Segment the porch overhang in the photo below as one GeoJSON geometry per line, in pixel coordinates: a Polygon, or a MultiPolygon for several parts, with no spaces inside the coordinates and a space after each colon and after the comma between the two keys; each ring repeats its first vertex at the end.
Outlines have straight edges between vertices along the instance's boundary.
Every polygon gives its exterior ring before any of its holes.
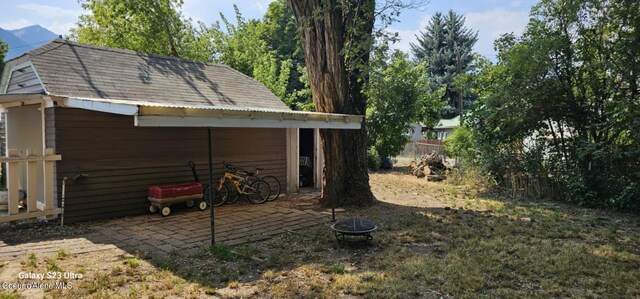
{"type": "Polygon", "coordinates": [[[0,106],[4,109],[12,107],[16,107],[28,105],[42,104],[45,99],[47,98],[45,94],[39,93],[23,93],[19,94],[0,94],[0,106]]]}
{"type": "Polygon", "coordinates": [[[342,114],[253,108],[241,108],[225,106],[194,106],[159,104],[154,102],[122,100],[75,98],[43,94],[2,94],[0,98],[0,105],[4,108],[27,105],[43,104],[47,107],[53,107],[55,102],[58,107],[82,109],[121,115],[134,116],[134,125],[141,127],[211,127],[258,128],[306,128],[329,129],[360,129],[363,121],[363,116],[342,114]]]}
{"type": "Polygon", "coordinates": [[[177,108],[140,106],[135,119],[136,126],[149,127],[234,127],[238,128],[247,127],[274,128],[309,128],[332,129],[360,129],[363,116],[308,112],[248,109],[204,108],[177,108]]]}

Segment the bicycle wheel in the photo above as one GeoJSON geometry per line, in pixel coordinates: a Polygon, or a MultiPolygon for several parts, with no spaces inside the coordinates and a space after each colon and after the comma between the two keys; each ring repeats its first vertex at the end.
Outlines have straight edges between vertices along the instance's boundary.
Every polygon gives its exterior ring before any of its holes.
{"type": "Polygon", "coordinates": [[[204,198],[203,196],[204,201],[211,205],[215,207],[219,206],[225,203],[228,197],[229,193],[228,188],[227,190],[226,186],[222,185],[220,189],[221,190],[216,191],[214,195],[214,199],[212,203],[209,196],[209,186],[205,187],[204,192],[204,198]]]}
{"type": "Polygon", "coordinates": [[[279,180],[274,176],[268,175],[270,176],[266,176],[262,177],[262,180],[266,182],[269,186],[270,188],[270,195],[268,199],[266,200],[271,201],[278,199],[281,192],[281,186],[279,180]]]}
{"type": "Polygon", "coordinates": [[[257,181],[252,182],[249,187],[248,198],[251,203],[257,204],[264,203],[269,198],[270,192],[270,188],[268,184],[264,181],[260,180],[255,180],[257,181]]]}
{"type": "Polygon", "coordinates": [[[234,203],[238,200],[239,196],[239,195],[236,189],[235,185],[232,184],[228,182],[225,182],[225,185],[228,190],[229,190],[227,199],[226,200],[226,204],[232,204],[234,203]]]}

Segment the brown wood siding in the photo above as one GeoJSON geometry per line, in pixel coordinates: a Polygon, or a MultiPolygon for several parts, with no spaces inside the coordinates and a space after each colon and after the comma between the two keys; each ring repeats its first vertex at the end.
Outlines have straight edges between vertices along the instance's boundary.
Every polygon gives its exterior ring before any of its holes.
{"type": "MultiPolygon", "coordinates": [[[[65,222],[72,222],[141,214],[147,213],[148,203],[146,198],[148,186],[194,181],[187,161],[196,161],[200,182],[207,182],[207,130],[202,128],[140,128],[133,125],[133,117],[77,109],[55,108],[52,118],[55,123],[55,130],[47,131],[47,144],[55,144],[56,153],[61,154],[63,159],[57,163],[57,183],[60,191],[63,177],[74,178],[78,170],[89,177],[73,181],[68,181],[65,202],[65,222]]],[[[220,178],[223,160],[244,168],[263,167],[262,173],[278,176],[283,185],[286,178],[285,129],[266,129],[212,128],[214,167],[214,178],[220,178]]]]}
{"type": "Polygon", "coordinates": [[[6,93],[35,93],[43,91],[43,89],[39,79],[36,74],[32,66],[28,66],[13,71],[7,87],[6,93]]]}

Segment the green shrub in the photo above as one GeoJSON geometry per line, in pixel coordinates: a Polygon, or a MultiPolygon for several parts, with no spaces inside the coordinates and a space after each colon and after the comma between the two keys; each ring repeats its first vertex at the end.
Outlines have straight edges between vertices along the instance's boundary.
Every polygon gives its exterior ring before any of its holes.
{"type": "Polygon", "coordinates": [[[381,158],[375,147],[370,147],[367,152],[367,166],[370,170],[374,171],[379,169],[381,164],[381,158]]]}
{"type": "Polygon", "coordinates": [[[446,154],[451,157],[456,158],[468,160],[472,160],[474,156],[474,143],[472,133],[466,126],[462,126],[455,129],[453,133],[445,140],[444,145],[444,149],[446,154]]]}

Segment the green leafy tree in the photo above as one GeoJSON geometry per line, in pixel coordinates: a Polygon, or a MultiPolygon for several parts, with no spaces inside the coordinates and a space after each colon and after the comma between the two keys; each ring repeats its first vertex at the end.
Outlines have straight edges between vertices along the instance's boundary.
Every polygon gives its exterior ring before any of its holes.
{"type": "MultiPolygon", "coordinates": [[[[474,140],[472,135],[472,131],[466,126],[460,126],[454,130],[452,134],[445,140],[444,148],[448,155],[455,158],[459,158],[463,160],[471,160],[474,158],[475,154],[474,150],[475,148],[474,140]]],[[[473,161],[467,161],[470,163],[473,161]]]]}
{"type": "Polygon", "coordinates": [[[306,110],[310,111],[314,110],[309,86],[306,80],[306,73],[304,55],[299,39],[297,37],[297,27],[293,13],[285,0],[278,0],[271,3],[261,21],[258,34],[276,54],[277,62],[282,63],[285,61],[290,61],[290,74],[286,89],[286,100],[293,109],[306,110]]]}
{"type": "Polygon", "coordinates": [[[277,96],[282,99],[286,99],[288,95],[287,92],[287,86],[289,81],[291,68],[292,66],[290,60],[284,60],[279,65],[277,60],[272,53],[266,53],[254,63],[253,74],[253,78],[261,82],[277,96]]]}
{"type": "Polygon", "coordinates": [[[220,14],[224,30],[219,22],[215,22],[211,27],[209,32],[216,55],[216,60],[225,64],[249,76],[253,76],[254,65],[262,56],[268,54],[270,51],[265,41],[260,38],[258,34],[259,20],[245,20],[238,8],[236,4],[234,5],[236,24],[229,21],[224,14],[220,14]]]}
{"type": "Polygon", "coordinates": [[[382,46],[376,52],[372,60],[373,67],[367,88],[368,103],[366,116],[368,131],[369,146],[374,148],[381,157],[389,157],[398,155],[403,149],[408,139],[407,133],[412,124],[420,122],[432,125],[437,122],[440,103],[439,97],[433,95],[423,77],[423,65],[416,65],[409,61],[407,55],[399,51],[395,51],[389,56],[386,46],[382,46]]]}
{"type": "Polygon", "coordinates": [[[212,52],[204,38],[206,27],[200,23],[198,30],[191,24],[191,20],[183,17],[180,11],[182,0],[81,0],[81,6],[87,12],[80,16],[76,26],[71,29],[70,39],[83,43],[126,49],[159,55],[176,57],[202,61],[210,61],[212,52]]]}
{"type": "Polygon", "coordinates": [[[6,43],[2,40],[0,40],[0,74],[1,74],[4,68],[5,62],[4,64],[4,60],[8,51],[8,48],[7,43],[6,43]]]}
{"type": "Polygon", "coordinates": [[[640,56],[636,54],[640,43],[637,29],[640,25],[640,7],[633,1],[560,0],[556,1],[545,0],[533,8],[530,22],[522,36],[506,35],[497,41],[498,63],[484,71],[485,90],[481,95],[480,104],[472,116],[472,126],[477,133],[479,145],[489,168],[501,180],[514,173],[522,173],[531,177],[554,178],[563,187],[565,198],[587,205],[604,205],[640,209],[640,147],[638,143],[638,109],[640,105],[638,84],[640,80],[640,56]]]}
{"type": "MultiPolygon", "coordinates": [[[[442,111],[442,116],[448,118],[460,113],[461,106],[459,100],[464,92],[454,82],[456,75],[467,73],[472,65],[473,56],[472,49],[477,41],[477,33],[466,28],[464,24],[465,20],[463,16],[450,10],[445,16],[439,12],[434,15],[425,29],[417,38],[417,42],[411,45],[412,52],[418,62],[426,62],[428,66],[426,70],[430,78],[430,85],[433,90],[445,87],[443,99],[447,104],[442,111]]],[[[467,96],[462,106],[467,106],[474,96],[467,96]]]]}
{"type": "Polygon", "coordinates": [[[223,29],[220,23],[214,23],[209,31],[217,61],[221,62],[260,81],[285,102],[294,108],[301,108],[300,103],[310,101],[310,97],[303,98],[304,94],[303,90],[308,89],[301,80],[299,69],[304,64],[299,43],[295,36],[295,22],[289,9],[284,5],[283,1],[274,1],[270,6],[262,20],[253,19],[247,20],[243,17],[238,7],[234,5],[235,13],[235,23],[230,22],[225,16],[221,14],[223,29]]]}

